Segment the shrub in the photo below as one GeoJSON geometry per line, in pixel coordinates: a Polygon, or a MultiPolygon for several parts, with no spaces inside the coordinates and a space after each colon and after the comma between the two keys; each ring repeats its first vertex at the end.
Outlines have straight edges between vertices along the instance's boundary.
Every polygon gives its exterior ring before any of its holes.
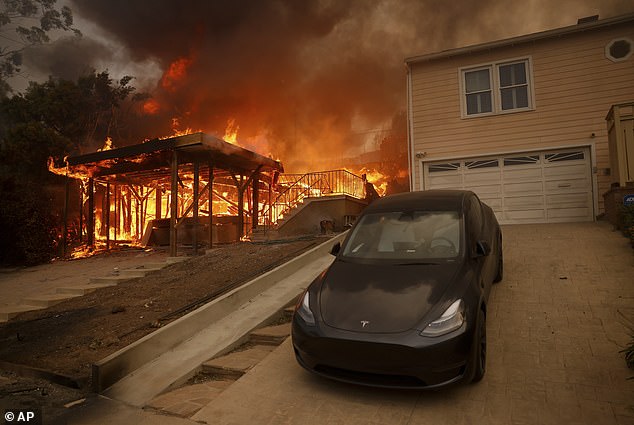
{"type": "Polygon", "coordinates": [[[0,239],[0,263],[11,265],[34,265],[48,261],[56,255],[59,221],[51,211],[49,195],[41,185],[17,181],[13,178],[5,178],[0,181],[0,227],[3,235],[0,239]]]}

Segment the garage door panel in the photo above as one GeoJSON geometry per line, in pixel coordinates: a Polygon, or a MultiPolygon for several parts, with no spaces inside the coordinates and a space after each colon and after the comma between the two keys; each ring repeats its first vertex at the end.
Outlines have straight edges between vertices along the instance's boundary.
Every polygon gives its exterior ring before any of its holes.
{"type": "Polygon", "coordinates": [[[536,182],[512,183],[503,185],[504,192],[507,196],[517,194],[541,194],[543,191],[543,183],[540,181],[536,182]]]}
{"type": "Polygon", "coordinates": [[[545,220],[545,213],[543,209],[537,209],[535,210],[529,210],[507,211],[503,211],[503,217],[505,221],[518,222],[520,221],[525,222],[539,222],[545,220]]]}
{"type": "Polygon", "coordinates": [[[568,219],[569,222],[571,218],[582,219],[588,216],[591,212],[589,208],[552,208],[548,210],[547,215],[547,219],[568,219]]]}
{"type": "Polygon", "coordinates": [[[426,189],[465,189],[474,191],[479,197],[493,209],[500,222],[504,224],[579,221],[591,221],[593,217],[592,177],[590,171],[590,154],[587,148],[581,149],[566,149],[535,153],[525,153],[504,155],[494,158],[454,160],[450,163],[425,163],[426,189]]]}
{"type": "Polygon", "coordinates": [[[515,167],[506,167],[504,170],[504,181],[511,182],[521,182],[529,180],[532,181],[541,181],[543,177],[541,168],[535,168],[534,165],[532,169],[518,169],[515,167]]]}
{"type": "Polygon", "coordinates": [[[570,194],[564,194],[550,195],[546,196],[546,201],[547,205],[557,208],[558,207],[565,207],[567,208],[572,207],[576,208],[578,207],[582,207],[586,208],[589,200],[587,193],[572,193],[570,194]]]}
{"type": "Polygon", "coordinates": [[[498,197],[496,198],[489,198],[482,196],[478,195],[479,198],[490,207],[495,211],[502,211],[502,199],[498,197]]]}
{"type": "Polygon", "coordinates": [[[575,165],[567,164],[551,164],[550,166],[544,167],[543,172],[546,179],[555,178],[563,176],[568,176],[566,177],[575,176],[586,176],[587,172],[587,164],[581,164],[575,165]]]}
{"type": "Polygon", "coordinates": [[[544,209],[544,197],[540,195],[535,196],[508,197],[504,197],[504,210],[534,209],[544,209]]]}
{"type": "Polygon", "coordinates": [[[549,181],[545,182],[545,191],[548,195],[548,193],[554,193],[585,192],[587,191],[588,181],[585,179],[563,179],[556,181],[549,181]]]}
{"type": "Polygon", "coordinates": [[[430,179],[431,187],[436,188],[453,188],[462,186],[462,175],[437,175],[440,173],[434,173],[430,179]]]}
{"type": "Polygon", "coordinates": [[[502,194],[501,185],[473,185],[469,188],[479,195],[481,194],[490,196],[494,195],[501,198],[502,194]]]}

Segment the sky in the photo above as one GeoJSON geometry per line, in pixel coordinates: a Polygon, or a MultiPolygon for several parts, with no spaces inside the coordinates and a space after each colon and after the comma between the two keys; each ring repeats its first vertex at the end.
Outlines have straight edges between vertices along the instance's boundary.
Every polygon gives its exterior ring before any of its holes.
{"type": "MultiPolygon", "coordinates": [[[[19,89],[29,79],[42,79],[49,75],[72,79],[92,69],[109,71],[114,78],[131,75],[135,87],[151,96],[139,109],[138,125],[147,138],[169,135],[174,129],[202,131],[222,137],[230,123],[237,130],[241,145],[291,164],[291,171],[313,166],[317,159],[357,155],[375,149],[380,138],[390,128],[392,117],[406,108],[406,74],[404,58],[413,56],[576,24],[578,18],[597,14],[604,18],[634,12],[634,2],[619,0],[527,0],[523,1],[485,0],[245,0],[223,1],[193,0],[183,1],[161,0],[59,0],[73,9],[76,27],[84,33],[81,39],[65,34],[48,45],[28,50],[25,55],[25,72],[12,83],[19,89]]],[[[139,141],[114,141],[121,146],[139,141]]]]}

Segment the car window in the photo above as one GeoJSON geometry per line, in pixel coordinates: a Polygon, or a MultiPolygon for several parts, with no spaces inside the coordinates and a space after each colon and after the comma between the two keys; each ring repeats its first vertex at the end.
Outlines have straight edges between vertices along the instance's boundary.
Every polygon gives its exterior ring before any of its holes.
{"type": "Polygon", "coordinates": [[[344,256],[356,258],[395,259],[413,259],[417,260],[435,258],[452,258],[457,256],[460,251],[461,238],[460,233],[460,219],[458,213],[454,211],[415,211],[413,212],[386,212],[366,214],[360,220],[355,227],[352,234],[343,251],[344,256]]]}

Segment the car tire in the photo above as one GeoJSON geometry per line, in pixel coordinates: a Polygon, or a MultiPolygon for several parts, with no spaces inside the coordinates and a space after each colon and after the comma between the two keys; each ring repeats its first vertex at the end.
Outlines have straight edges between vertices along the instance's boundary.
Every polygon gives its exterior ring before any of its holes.
{"type": "Polygon", "coordinates": [[[476,338],[474,341],[474,349],[475,353],[473,361],[473,372],[472,383],[476,383],[482,380],[486,371],[486,352],[487,348],[486,337],[486,317],[483,311],[479,309],[477,325],[477,333],[476,338]]]}
{"type": "Polygon", "coordinates": [[[504,266],[503,255],[502,245],[501,236],[500,238],[498,250],[498,261],[497,272],[495,278],[494,277],[493,283],[497,283],[503,280],[503,270],[504,266]]]}

